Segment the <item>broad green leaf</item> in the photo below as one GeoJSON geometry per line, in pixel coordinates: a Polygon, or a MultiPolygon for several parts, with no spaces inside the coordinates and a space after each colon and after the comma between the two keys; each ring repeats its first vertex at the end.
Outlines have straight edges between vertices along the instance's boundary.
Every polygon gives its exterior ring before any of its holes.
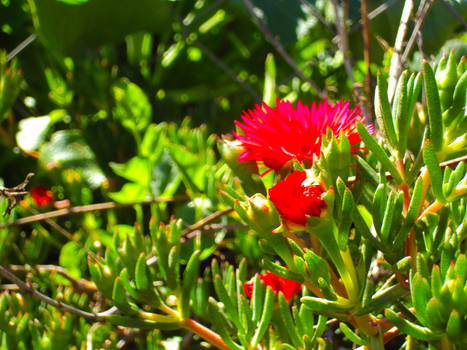
{"type": "Polygon", "coordinates": [[[28,152],[34,151],[38,149],[46,139],[47,134],[54,123],[62,120],[67,115],[65,110],[53,110],[49,115],[38,117],[33,117],[22,119],[19,123],[19,130],[16,136],[16,140],[20,148],[28,152]]]}
{"type": "Polygon", "coordinates": [[[95,156],[92,150],[86,142],[79,130],[62,130],[54,133],[51,138],[50,142],[43,144],[39,151],[40,153],[40,159],[45,165],[50,167],[56,166],[64,168],[78,168],[82,169],[83,178],[88,183],[91,188],[97,188],[105,179],[104,174],[97,164],[95,156]]]}
{"type": "Polygon", "coordinates": [[[137,183],[126,183],[120,191],[111,193],[108,196],[118,203],[135,203],[144,201],[149,199],[148,196],[148,189],[145,187],[137,183]]]}
{"type": "Polygon", "coordinates": [[[71,275],[76,278],[81,278],[82,274],[86,269],[87,263],[87,253],[74,242],[71,241],[64,244],[60,251],[59,264],[71,275]]]}
{"type": "Polygon", "coordinates": [[[152,117],[152,108],[147,97],[141,88],[126,79],[122,79],[114,85],[112,89],[115,102],[115,106],[113,110],[114,117],[118,119],[122,124],[125,127],[132,131],[139,132],[145,129],[151,121],[152,117]]]}
{"type": "Polygon", "coordinates": [[[136,183],[144,187],[149,187],[152,172],[150,160],[140,157],[134,157],[130,159],[130,160],[123,164],[116,163],[112,162],[109,164],[116,174],[128,180],[136,183]]]}
{"type": "Polygon", "coordinates": [[[64,54],[78,54],[84,48],[96,47],[103,44],[122,41],[127,34],[139,31],[164,32],[169,25],[171,17],[169,2],[160,0],[140,0],[136,2],[105,0],[29,0],[34,25],[39,32],[41,39],[45,41],[50,48],[64,54]]]}

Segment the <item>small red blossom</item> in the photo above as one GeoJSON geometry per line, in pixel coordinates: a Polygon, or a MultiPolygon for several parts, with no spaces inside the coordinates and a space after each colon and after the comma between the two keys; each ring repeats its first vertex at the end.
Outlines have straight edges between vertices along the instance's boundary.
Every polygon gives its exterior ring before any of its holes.
{"type": "MultiPolygon", "coordinates": [[[[256,105],[256,110],[249,110],[242,115],[242,122],[236,120],[236,124],[243,132],[243,136],[234,132],[234,135],[241,143],[245,149],[238,161],[261,161],[271,169],[277,170],[281,168],[292,159],[296,159],[300,162],[306,161],[312,163],[314,156],[319,156],[322,139],[329,127],[336,137],[341,133],[345,134],[352,146],[362,141],[356,129],[356,124],[365,120],[359,107],[349,108],[349,101],[340,101],[332,105],[327,99],[317,105],[313,103],[311,107],[304,105],[299,101],[295,110],[290,102],[277,100],[275,108],[271,108],[264,102],[262,106],[256,105]]],[[[368,126],[369,131],[373,133],[373,126],[368,126]]],[[[355,151],[357,147],[351,149],[355,151]]]]}
{"type": "Polygon", "coordinates": [[[303,226],[307,225],[307,216],[320,216],[321,212],[326,205],[323,196],[324,192],[322,186],[316,182],[312,182],[312,178],[307,178],[307,173],[304,171],[295,171],[269,189],[269,197],[284,220],[303,226]]]}
{"type": "MultiPolygon", "coordinates": [[[[302,286],[301,284],[295,281],[291,280],[278,276],[273,273],[268,271],[266,274],[260,274],[259,279],[264,282],[266,286],[270,286],[275,293],[282,292],[286,300],[288,301],[296,294],[301,290],[302,286]]],[[[254,278],[248,282],[244,284],[244,289],[245,295],[249,298],[251,298],[253,292],[254,282],[254,278]]]]}
{"type": "Polygon", "coordinates": [[[33,199],[35,204],[38,206],[44,206],[50,204],[53,200],[53,193],[45,187],[40,185],[36,186],[31,189],[31,195],[33,199]]]}

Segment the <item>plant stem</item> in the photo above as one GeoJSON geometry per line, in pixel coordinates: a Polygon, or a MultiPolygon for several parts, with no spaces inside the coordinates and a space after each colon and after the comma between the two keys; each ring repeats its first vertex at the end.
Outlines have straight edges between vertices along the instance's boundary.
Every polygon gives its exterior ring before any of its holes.
{"type": "Polygon", "coordinates": [[[181,326],[186,329],[196,334],[211,344],[222,350],[231,350],[231,348],[225,344],[225,343],[219,335],[208,328],[197,322],[193,320],[188,318],[181,321],[181,326]]]}

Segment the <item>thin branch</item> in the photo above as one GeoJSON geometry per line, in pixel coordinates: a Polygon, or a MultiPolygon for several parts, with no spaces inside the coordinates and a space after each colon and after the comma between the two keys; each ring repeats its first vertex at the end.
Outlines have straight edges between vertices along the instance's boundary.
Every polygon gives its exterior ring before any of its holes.
{"type": "MultiPolygon", "coordinates": [[[[209,49],[197,39],[191,40],[190,38],[189,44],[196,46],[197,48],[201,50],[203,54],[207,56],[210,60],[222,70],[236,82],[259,103],[261,100],[261,96],[249,85],[234,72],[220,59],[209,49]]],[[[186,25],[181,17],[177,12],[173,10],[174,15],[178,20],[183,29],[182,28],[183,37],[187,42],[189,37],[189,30],[190,28],[186,25]]]]}
{"type": "MultiPolygon", "coordinates": [[[[73,235],[61,226],[52,220],[50,219],[45,219],[44,221],[67,239],[70,241],[74,242],[79,248],[84,250],[95,259],[97,259],[96,255],[90,250],[86,247],[80,242],[73,237],[73,235]]],[[[37,215],[41,215],[38,211],[33,208],[28,208],[30,212],[31,212],[37,216],[37,215]]]]}
{"type": "Polygon", "coordinates": [[[372,121],[376,120],[375,119],[373,111],[373,84],[371,70],[371,49],[370,26],[370,22],[368,16],[368,0],[361,0],[361,8],[363,27],[364,56],[367,71],[365,77],[365,90],[367,101],[368,118],[372,121]]]}
{"type": "Polygon", "coordinates": [[[348,35],[346,25],[348,9],[348,5],[347,0],[342,0],[342,19],[339,13],[339,6],[337,0],[332,0],[336,20],[336,24],[338,31],[339,39],[338,45],[343,55],[344,61],[344,66],[350,79],[351,79],[353,87],[352,90],[355,99],[360,105],[365,115],[368,115],[365,98],[357,84],[353,73],[352,66],[349,55],[348,35]]]}
{"type": "Polygon", "coordinates": [[[235,81],[246,91],[257,101],[261,101],[261,97],[255,90],[236,74],[210,50],[200,42],[197,39],[192,42],[193,45],[197,47],[215,64],[235,81]]]}
{"type": "Polygon", "coordinates": [[[36,270],[40,272],[54,272],[60,275],[65,278],[71,282],[74,289],[80,292],[86,292],[88,293],[97,291],[96,283],[83,279],[76,279],[67,272],[63,267],[54,265],[37,265],[32,267],[28,265],[10,265],[8,268],[11,272],[26,271],[28,272],[36,270]]]}
{"type": "Polygon", "coordinates": [[[185,201],[189,199],[189,196],[179,195],[180,196],[166,197],[161,197],[150,201],[131,203],[123,203],[107,202],[88,205],[83,206],[79,206],[43,213],[19,219],[11,223],[0,225],[0,229],[2,229],[14,226],[19,226],[42,221],[53,218],[74,214],[114,209],[129,207],[136,205],[146,205],[156,203],[162,203],[180,201],[185,201]]]}
{"type": "Polygon", "coordinates": [[[414,5],[413,0],[406,0],[402,12],[400,24],[398,29],[396,38],[394,46],[394,52],[391,59],[391,63],[390,67],[388,83],[388,97],[391,102],[394,94],[397,81],[402,71],[402,61],[401,57],[404,40],[407,32],[409,19],[410,19],[414,5]]]}
{"type": "Polygon", "coordinates": [[[417,12],[416,18],[416,22],[412,33],[410,38],[405,48],[404,52],[402,56],[402,64],[406,61],[408,56],[417,37],[420,31],[425,18],[434,2],[434,0],[430,0],[426,1],[425,0],[421,2],[421,3],[417,12]]]}
{"type": "Polygon", "coordinates": [[[218,211],[202,219],[201,220],[182,231],[182,236],[185,236],[194,231],[201,229],[205,226],[221,217],[226,215],[232,212],[233,208],[229,207],[223,210],[219,211],[218,211]]]}
{"type": "Polygon", "coordinates": [[[281,44],[270,32],[264,23],[255,13],[254,7],[250,0],[243,0],[251,16],[259,27],[261,31],[268,41],[273,45],[276,50],[286,61],[295,71],[300,77],[310,84],[313,89],[317,92],[318,96],[322,99],[326,98],[326,92],[321,90],[315,82],[305,75],[295,62],[285,50],[281,44]]]}
{"type": "Polygon", "coordinates": [[[11,60],[25,48],[37,38],[38,34],[34,33],[29,36],[14,49],[7,55],[7,61],[9,61],[11,60]]]}
{"type": "MultiPolygon", "coordinates": [[[[368,18],[370,21],[372,20],[381,14],[385,11],[390,7],[400,0],[390,0],[385,2],[375,9],[368,14],[368,18]]],[[[363,20],[358,21],[360,22],[353,24],[349,30],[349,33],[352,33],[361,28],[362,28],[363,24],[363,20]]],[[[336,43],[338,39],[338,37],[334,37],[336,38],[333,38],[333,42],[336,43]]]]}
{"type": "Polygon", "coordinates": [[[441,0],[441,2],[463,25],[466,30],[467,30],[467,23],[464,19],[456,10],[456,9],[445,0],[441,0]]]}
{"type": "Polygon", "coordinates": [[[316,7],[311,4],[308,0],[300,0],[302,4],[303,4],[310,9],[311,13],[334,35],[336,35],[335,31],[332,26],[328,23],[320,13],[316,7]]]}
{"type": "Polygon", "coordinates": [[[29,286],[6,268],[0,264],[0,275],[14,283],[18,286],[21,291],[34,297],[49,305],[62,310],[70,313],[87,319],[91,321],[100,322],[104,321],[105,317],[78,309],[70,305],[61,302],[51,298],[37,291],[33,288],[29,286]]]}

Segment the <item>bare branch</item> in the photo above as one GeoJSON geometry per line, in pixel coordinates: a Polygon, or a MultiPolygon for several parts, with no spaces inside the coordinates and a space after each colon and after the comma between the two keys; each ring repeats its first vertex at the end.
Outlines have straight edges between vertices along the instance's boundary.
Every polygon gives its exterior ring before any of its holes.
{"type": "Polygon", "coordinates": [[[348,35],[346,25],[348,9],[348,5],[347,0],[342,0],[342,17],[340,16],[339,11],[339,6],[337,0],[332,0],[335,15],[339,38],[338,45],[343,55],[344,61],[344,66],[346,70],[347,74],[351,80],[353,85],[352,91],[354,95],[355,100],[359,103],[365,115],[368,115],[368,112],[365,99],[360,89],[357,85],[353,72],[351,61],[349,55],[348,35]]]}
{"type": "Polygon", "coordinates": [[[37,291],[33,288],[29,286],[6,268],[0,264],[0,275],[14,283],[18,286],[21,291],[34,297],[49,305],[70,313],[87,319],[93,321],[100,322],[105,321],[105,317],[78,309],[70,305],[61,302],[51,298],[37,291]]]}
{"type": "Polygon", "coordinates": [[[390,67],[388,83],[388,97],[391,102],[394,94],[397,81],[402,71],[402,62],[401,57],[404,40],[407,32],[409,19],[410,19],[414,5],[413,0],[406,0],[404,6],[401,17],[401,19],[396,38],[394,46],[394,52],[391,59],[391,63],[390,67]]]}
{"type": "Polygon", "coordinates": [[[261,101],[261,96],[250,86],[242,79],[237,75],[211,51],[205,46],[197,40],[193,40],[192,44],[197,47],[215,64],[235,81],[246,91],[257,101],[261,101]]]}
{"type": "Polygon", "coordinates": [[[368,109],[367,113],[368,118],[372,121],[376,120],[375,119],[373,111],[373,84],[371,70],[371,46],[370,27],[370,23],[368,15],[368,0],[361,0],[361,8],[363,27],[364,58],[366,66],[367,71],[365,77],[365,88],[367,109],[368,109]]]}
{"type": "Polygon", "coordinates": [[[206,217],[194,224],[190,226],[186,229],[182,231],[182,236],[188,235],[188,234],[192,232],[200,229],[219,218],[232,212],[233,208],[229,207],[223,210],[219,211],[218,211],[206,217]]]}
{"type": "Polygon", "coordinates": [[[429,0],[427,1],[423,0],[420,5],[416,17],[416,22],[413,31],[402,56],[402,64],[406,61],[409,54],[416,39],[419,34],[424,20],[435,0],[429,0]]]}
{"type": "Polygon", "coordinates": [[[463,25],[466,30],[467,30],[467,23],[464,19],[456,10],[456,9],[445,0],[441,0],[441,3],[457,18],[463,25]]]}
{"type": "Polygon", "coordinates": [[[333,35],[336,35],[335,31],[331,25],[323,18],[317,8],[311,4],[308,0],[300,0],[302,4],[303,4],[309,8],[311,12],[333,35]]]}
{"type": "Polygon", "coordinates": [[[60,275],[65,278],[71,282],[74,289],[80,292],[85,292],[89,293],[97,291],[97,287],[93,282],[83,279],[76,279],[67,272],[63,267],[54,265],[38,265],[34,266],[24,265],[11,265],[7,268],[12,272],[23,271],[34,271],[36,270],[40,272],[54,272],[60,275]]]}
{"type": "Polygon", "coordinates": [[[266,26],[258,17],[255,13],[254,7],[250,0],[243,0],[250,14],[259,27],[261,31],[266,38],[286,61],[295,71],[300,77],[310,84],[313,89],[317,92],[318,96],[323,100],[326,96],[326,92],[321,90],[315,82],[305,75],[295,62],[285,50],[281,44],[269,31],[266,26]]]}
{"type": "Polygon", "coordinates": [[[106,202],[82,206],[78,206],[44,213],[19,219],[11,223],[0,225],[0,229],[6,228],[14,226],[19,226],[58,217],[74,214],[114,209],[129,207],[136,205],[146,205],[156,203],[162,203],[180,201],[185,201],[189,199],[189,197],[182,195],[169,197],[161,197],[150,201],[131,203],[124,203],[106,202]]]}

